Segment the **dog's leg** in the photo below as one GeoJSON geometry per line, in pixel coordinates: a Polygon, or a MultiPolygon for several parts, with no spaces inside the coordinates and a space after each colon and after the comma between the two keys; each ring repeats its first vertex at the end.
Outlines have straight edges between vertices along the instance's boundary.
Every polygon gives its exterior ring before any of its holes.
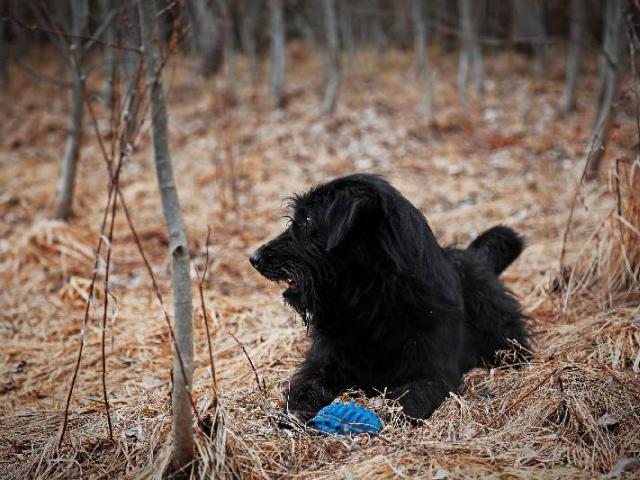
{"type": "Polygon", "coordinates": [[[315,339],[308,353],[305,360],[294,376],[290,379],[288,387],[285,391],[286,410],[304,422],[310,419],[323,407],[331,403],[336,396],[349,387],[344,369],[339,366],[339,354],[332,348],[330,344],[319,339],[315,339]]]}
{"type": "Polygon", "coordinates": [[[455,389],[449,386],[445,382],[430,380],[417,380],[393,389],[389,394],[389,398],[397,399],[403,408],[403,413],[409,417],[417,419],[427,419],[440,405],[444,401],[451,391],[455,391],[455,389]]]}

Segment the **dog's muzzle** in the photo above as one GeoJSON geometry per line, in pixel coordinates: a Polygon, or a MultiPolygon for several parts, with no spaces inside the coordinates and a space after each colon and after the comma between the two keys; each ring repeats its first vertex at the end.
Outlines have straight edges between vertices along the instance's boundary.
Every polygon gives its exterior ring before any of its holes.
{"type": "Polygon", "coordinates": [[[263,246],[250,255],[249,260],[252,266],[262,275],[269,280],[276,282],[281,282],[285,283],[287,288],[283,293],[286,298],[290,299],[298,293],[298,286],[289,274],[280,268],[274,268],[273,255],[270,253],[264,251],[265,247],[263,246]]]}

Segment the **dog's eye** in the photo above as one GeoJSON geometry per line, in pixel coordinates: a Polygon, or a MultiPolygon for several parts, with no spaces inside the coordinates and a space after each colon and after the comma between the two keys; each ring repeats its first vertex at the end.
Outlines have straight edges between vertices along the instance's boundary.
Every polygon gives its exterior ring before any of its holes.
{"type": "Polygon", "coordinates": [[[312,222],[312,218],[310,216],[306,216],[304,222],[305,225],[307,226],[311,225],[312,222]]]}

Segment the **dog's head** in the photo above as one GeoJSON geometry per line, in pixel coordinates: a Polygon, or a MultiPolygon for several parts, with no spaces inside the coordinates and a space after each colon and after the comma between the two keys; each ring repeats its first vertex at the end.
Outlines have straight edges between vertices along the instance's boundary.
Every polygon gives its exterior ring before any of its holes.
{"type": "Polygon", "coordinates": [[[250,263],[268,280],[285,283],[284,298],[302,317],[305,322],[314,320],[324,311],[341,302],[358,302],[358,296],[375,277],[390,276],[411,268],[424,251],[423,244],[428,238],[430,231],[422,214],[384,179],[373,175],[358,174],[340,178],[313,188],[305,194],[294,197],[290,204],[289,226],[280,235],[262,246],[250,256],[250,263]]]}

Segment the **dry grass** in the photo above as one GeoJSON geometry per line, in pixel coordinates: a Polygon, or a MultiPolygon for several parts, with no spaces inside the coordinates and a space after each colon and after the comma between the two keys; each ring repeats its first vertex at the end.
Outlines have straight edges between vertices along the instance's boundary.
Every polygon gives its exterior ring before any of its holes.
{"type": "MultiPolygon", "coordinates": [[[[640,211],[637,162],[620,162],[611,182],[581,187],[562,276],[557,269],[562,237],[586,145],[593,77],[585,78],[577,113],[561,119],[554,111],[563,86],[558,64],[543,83],[529,79],[525,60],[507,53],[487,61],[489,84],[483,99],[475,98],[469,122],[461,120],[451,77],[457,58],[437,53],[435,125],[427,125],[415,108],[420,103],[407,54],[389,53],[383,66],[365,57],[355,71],[348,71],[335,117],[319,116],[320,67],[294,46],[288,86],[290,105],[286,113],[272,113],[266,93],[241,84],[240,105],[232,110],[221,100],[222,80],[204,81],[191,73],[188,62],[169,66],[168,77],[174,163],[195,265],[204,266],[207,225],[213,225],[212,262],[204,293],[213,323],[212,337],[221,407],[212,413],[211,378],[202,316],[196,312],[195,398],[202,417],[218,415],[215,439],[199,433],[196,473],[248,478],[384,478],[395,477],[450,478],[594,478],[609,473],[619,460],[640,455],[640,329],[638,276],[640,211]],[[362,400],[381,415],[387,424],[380,437],[330,438],[278,428],[281,388],[301,358],[306,345],[304,329],[278,299],[279,291],[251,271],[246,254],[281,227],[282,198],[313,183],[355,170],[382,172],[424,211],[441,241],[464,243],[493,223],[506,223],[526,233],[530,247],[504,277],[530,312],[535,336],[535,358],[521,368],[470,372],[459,395],[452,395],[430,419],[417,426],[403,424],[395,407],[378,399],[362,400]],[[267,393],[261,394],[244,354],[229,332],[245,344],[267,393]]],[[[55,451],[65,397],[75,358],[99,224],[106,199],[107,175],[88,127],[75,215],[69,225],[48,221],[64,134],[65,96],[54,88],[17,80],[2,106],[7,120],[0,127],[0,276],[3,287],[0,298],[0,474],[3,478],[160,477],[167,463],[170,420],[170,338],[125,219],[117,218],[109,293],[114,296],[108,319],[108,386],[116,440],[109,442],[101,400],[99,317],[105,293],[99,285],[70,417],[70,429],[61,451],[55,451]]],[[[150,136],[144,128],[139,146],[124,171],[121,186],[164,296],[170,296],[166,239],[150,157],[150,136]]],[[[622,127],[607,154],[612,160],[625,154],[622,127]]]]}

